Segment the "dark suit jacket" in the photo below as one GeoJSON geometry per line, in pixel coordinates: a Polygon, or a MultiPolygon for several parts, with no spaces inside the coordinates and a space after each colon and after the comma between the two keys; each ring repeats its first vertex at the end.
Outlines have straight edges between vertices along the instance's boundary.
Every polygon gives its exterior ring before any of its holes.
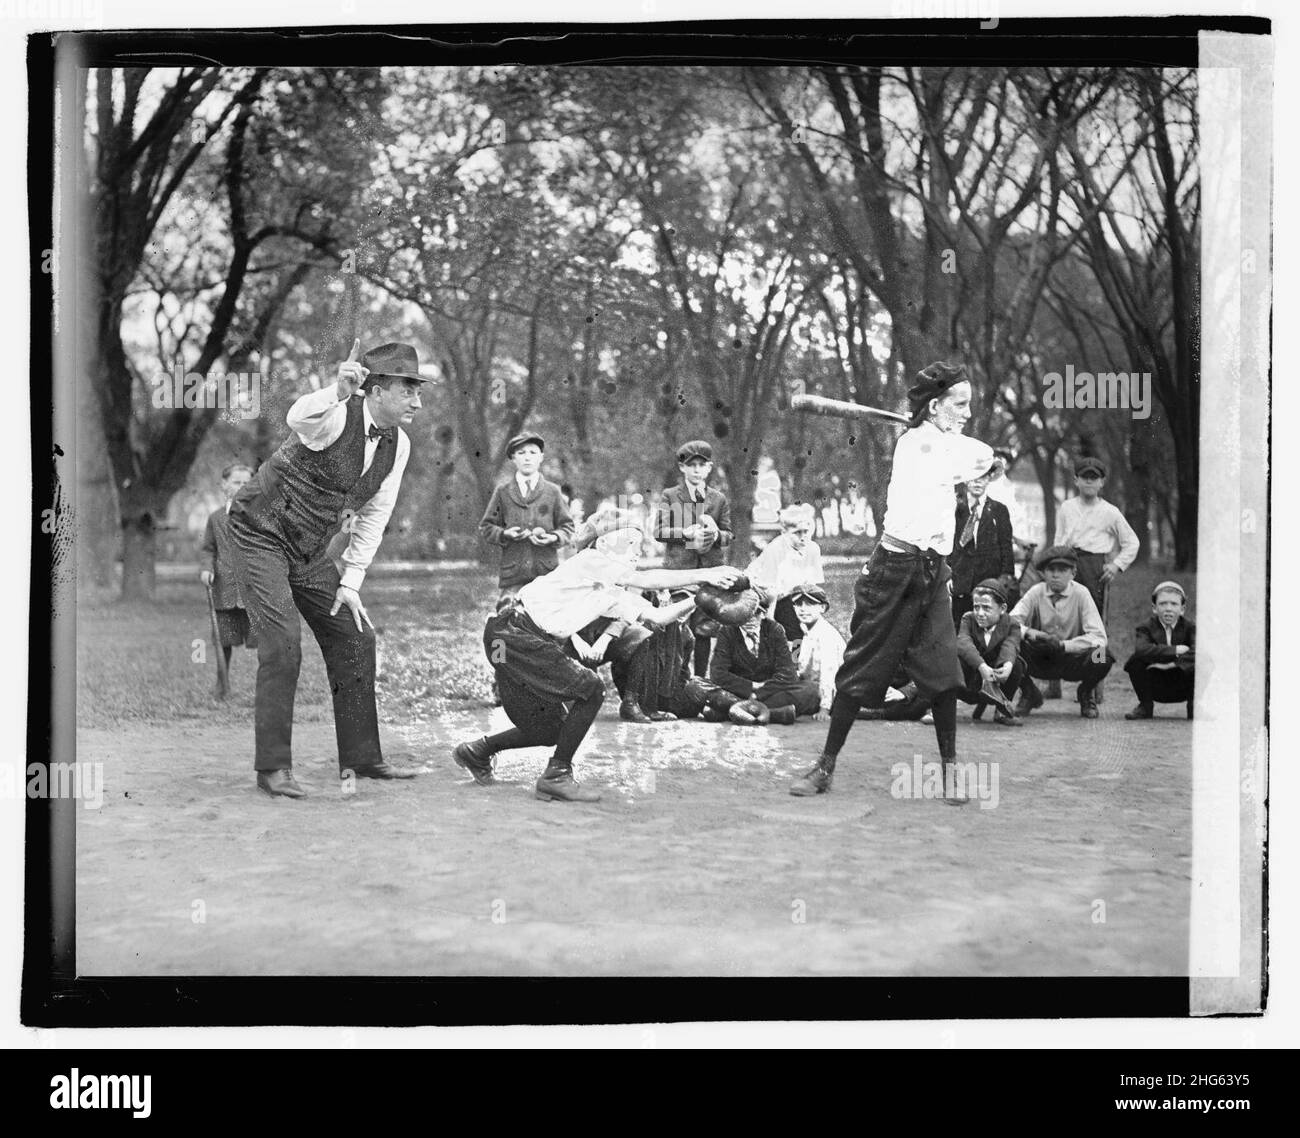
{"type": "Polygon", "coordinates": [[[1017,621],[1012,621],[1008,613],[1004,613],[995,626],[989,631],[987,644],[980,648],[983,632],[976,623],[974,613],[970,612],[963,615],[957,638],[958,655],[963,664],[977,670],[982,662],[996,668],[1014,661],[1018,655],[1023,631],[1017,621]]]}
{"type": "Polygon", "coordinates": [[[532,494],[525,500],[513,475],[507,481],[497,486],[490,499],[480,524],[480,535],[484,540],[501,548],[499,584],[502,589],[520,587],[558,567],[558,548],[571,541],[574,533],[574,523],[564,503],[560,486],[541,477],[532,494]],[[539,547],[528,540],[518,541],[503,537],[504,531],[514,525],[531,530],[538,526],[560,538],[558,543],[539,547]]]}
{"type": "Polygon", "coordinates": [[[739,627],[724,625],[716,638],[709,669],[709,679],[732,694],[745,699],[756,698],[778,691],[788,691],[800,687],[800,681],[784,629],[778,622],[765,617],[761,622],[757,654],[750,652],[739,627]]]}
{"type": "MultiPolygon", "coordinates": [[[[1006,505],[985,497],[974,541],[964,548],[960,544],[960,538],[970,513],[965,492],[956,508],[953,550],[949,560],[954,595],[968,595],[979,582],[987,578],[1006,578],[1008,584],[1015,584],[1015,565],[1012,547],[1012,525],[1006,505]]],[[[1012,604],[1016,598],[1008,598],[1012,604]]]]}
{"type": "Polygon", "coordinates": [[[724,494],[715,488],[706,486],[705,500],[702,505],[691,500],[683,483],[664,490],[655,516],[654,539],[665,544],[664,569],[691,569],[716,567],[726,564],[725,551],[734,538],[729,504],[724,494]],[[718,526],[719,534],[713,545],[705,552],[688,549],[683,531],[696,523],[702,514],[708,514],[718,526]]]}
{"type": "Polygon", "coordinates": [[[1174,662],[1180,672],[1193,673],[1195,661],[1195,623],[1181,616],[1172,630],[1172,644],[1166,644],[1165,628],[1154,615],[1146,622],[1135,629],[1135,648],[1129,662],[1139,662],[1144,664],[1174,662]],[[1180,657],[1175,653],[1178,645],[1188,645],[1189,651],[1180,657]]]}
{"type": "Polygon", "coordinates": [[[207,521],[201,550],[210,560],[210,567],[215,576],[212,588],[215,608],[221,610],[245,608],[239,585],[236,569],[238,563],[231,536],[229,516],[224,506],[211,514],[207,521]]]}

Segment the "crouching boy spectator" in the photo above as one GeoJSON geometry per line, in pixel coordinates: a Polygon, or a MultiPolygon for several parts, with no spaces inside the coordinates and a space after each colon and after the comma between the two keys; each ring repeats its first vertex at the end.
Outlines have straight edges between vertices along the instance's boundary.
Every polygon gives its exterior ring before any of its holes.
{"type": "Polygon", "coordinates": [[[1107,634],[1091,593],[1073,579],[1078,562],[1073,548],[1054,545],[1043,551],[1035,562],[1045,578],[1028,590],[1010,614],[1022,629],[1021,657],[1027,670],[1021,685],[1021,699],[1015,713],[1022,717],[1043,704],[1043,697],[1032,678],[1077,681],[1081,717],[1098,718],[1096,689],[1115,661],[1107,645],[1107,634]]]}
{"type": "Polygon", "coordinates": [[[784,630],[778,622],[764,616],[760,607],[743,625],[720,627],[710,666],[710,682],[717,687],[709,693],[704,717],[716,721],[726,718],[746,726],[767,723],[793,724],[798,715],[810,715],[817,712],[820,698],[817,684],[799,679],[784,630]]]}
{"type": "Polygon", "coordinates": [[[1146,623],[1137,627],[1135,634],[1135,649],[1125,666],[1138,700],[1137,706],[1124,717],[1129,720],[1150,719],[1154,714],[1154,703],[1187,703],[1187,719],[1193,719],[1195,652],[1195,624],[1186,617],[1186,596],[1182,587],[1175,581],[1164,581],[1152,593],[1153,615],[1146,623]]]}
{"type": "Polygon", "coordinates": [[[1024,665],[1020,658],[1022,635],[1021,626],[1008,615],[1005,587],[998,578],[987,578],[974,587],[971,596],[972,610],[962,616],[957,638],[957,645],[965,686],[958,696],[962,701],[975,704],[974,718],[979,718],[990,701],[995,704],[994,721],[1007,726],[1023,726],[1023,721],[1009,710],[1024,677],[1024,665]],[[1005,702],[1005,708],[985,695],[994,684],[1005,702]]]}
{"type": "Polygon", "coordinates": [[[803,634],[799,642],[796,670],[800,680],[815,685],[819,693],[818,710],[811,715],[813,719],[821,720],[827,718],[835,692],[835,676],[842,663],[846,644],[844,638],[825,618],[830,599],[819,584],[806,584],[799,587],[789,598],[803,634]]]}

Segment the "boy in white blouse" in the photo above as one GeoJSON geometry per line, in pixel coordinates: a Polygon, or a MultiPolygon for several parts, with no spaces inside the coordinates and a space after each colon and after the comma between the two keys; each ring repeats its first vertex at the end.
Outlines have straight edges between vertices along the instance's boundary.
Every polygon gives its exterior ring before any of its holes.
{"type": "Polygon", "coordinates": [[[293,712],[301,658],[301,620],[306,619],[322,650],[332,691],[340,774],[387,780],[414,775],[386,764],[380,747],[375,696],[375,634],[358,593],[395,505],[411,444],[399,425],[409,424],[421,406],[421,377],[415,349],[395,342],[372,349],[358,360],[360,340],[339,368],[336,383],[299,397],[287,414],[290,435],[232,501],[229,527],[240,565],[242,592],[259,646],[255,706],[255,766],[258,786],[270,795],[301,799],[306,794],[293,777],[291,747],[293,712]]]}
{"type": "Polygon", "coordinates": [[[837,679],[828,732],[819,761],[790,786],[791,795],[806,796],[829,792],[838,755],[862,706],[882,706],[892,679],[901,666],[932,705],[935,732],[943,768],[945,802],[959,806],[967,801],[954,790],[957,692],[964,686],[951,611],[950,574],[946,558],[953,544],[953,487],[993,471],[1000,476],[1003,464],[986,443],[961,435],[971,413],[972,388],[966,367],[939,362],[924,369],[907,395],[913,419],[895,449],[882,536],[856,583],[851,635],[837,679]]]}

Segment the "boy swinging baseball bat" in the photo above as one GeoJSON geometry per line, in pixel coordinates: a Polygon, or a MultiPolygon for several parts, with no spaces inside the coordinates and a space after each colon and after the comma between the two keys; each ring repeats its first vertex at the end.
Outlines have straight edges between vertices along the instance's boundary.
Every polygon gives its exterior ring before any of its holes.
{"type": "MultiPolygon", "coordinates": [[[[943,770],[944,802],[964,806],[967,797],[956,789],[956,701],[963,684],[948,589],[951,576],[946,559],[953,542],[953,487],[1002,466],[989,445],[961,434],[971,415],[972,388],[966,367],[939,362],[923,369],[908,394],[911,417],[895,449],[881,538],[856,583],[852,634],[836,678],[829,730],[819,760],[790,786],[791,795],[808,796],[829,792],[837,758],[861,706],[882,706],[891,680],[901,665],[932,704],[935,730],[943,770]]],[[[847,413],[898,419],[896,415],[864,408],[847,413]]],[[[792,405],[817,410],[805,396],[792,399],[792,405]]]]}

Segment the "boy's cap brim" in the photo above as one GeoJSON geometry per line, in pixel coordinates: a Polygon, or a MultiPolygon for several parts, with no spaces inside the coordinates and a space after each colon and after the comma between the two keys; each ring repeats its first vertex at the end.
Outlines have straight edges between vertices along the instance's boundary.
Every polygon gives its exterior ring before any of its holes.
{"type": "Polygon", "coordinates": [[[1077,570],[1077,556],[1072,548],[1063,546],[1053,546],[1043,551],[1035,560],[1036,567],[1040,569],[1046,568],[1055,563],[1060,563],[1077,570]]]}
{"type": "Polygon", "coordinates": [[[1157,585],[1153,590],[1151,596],[1152,602],[1154,605],[1159,594],[1163,592],[1176,592],[1186,604],[1187,596],[1185,590],[1181,585],[1174,581],[1168,580],[1157,585]]]}
{"type": "Polygon", "coordinates": [[[536,445],[541,451],[545,452],[545,441],[541,436],[535,433],[523,433],[513,437],[508,443],[506,449],[506,457],[510,458],[516,450],[525,445],[532,444],[536,445]]]}
{"type": "Polygon", "coordinates": [[[703,440],[692,440],[681,445],[676,452],[676,460],[679,464],[687,462],[696,457],[711,462],[713,458],[713,451],[711,445],[703,440]]]}

